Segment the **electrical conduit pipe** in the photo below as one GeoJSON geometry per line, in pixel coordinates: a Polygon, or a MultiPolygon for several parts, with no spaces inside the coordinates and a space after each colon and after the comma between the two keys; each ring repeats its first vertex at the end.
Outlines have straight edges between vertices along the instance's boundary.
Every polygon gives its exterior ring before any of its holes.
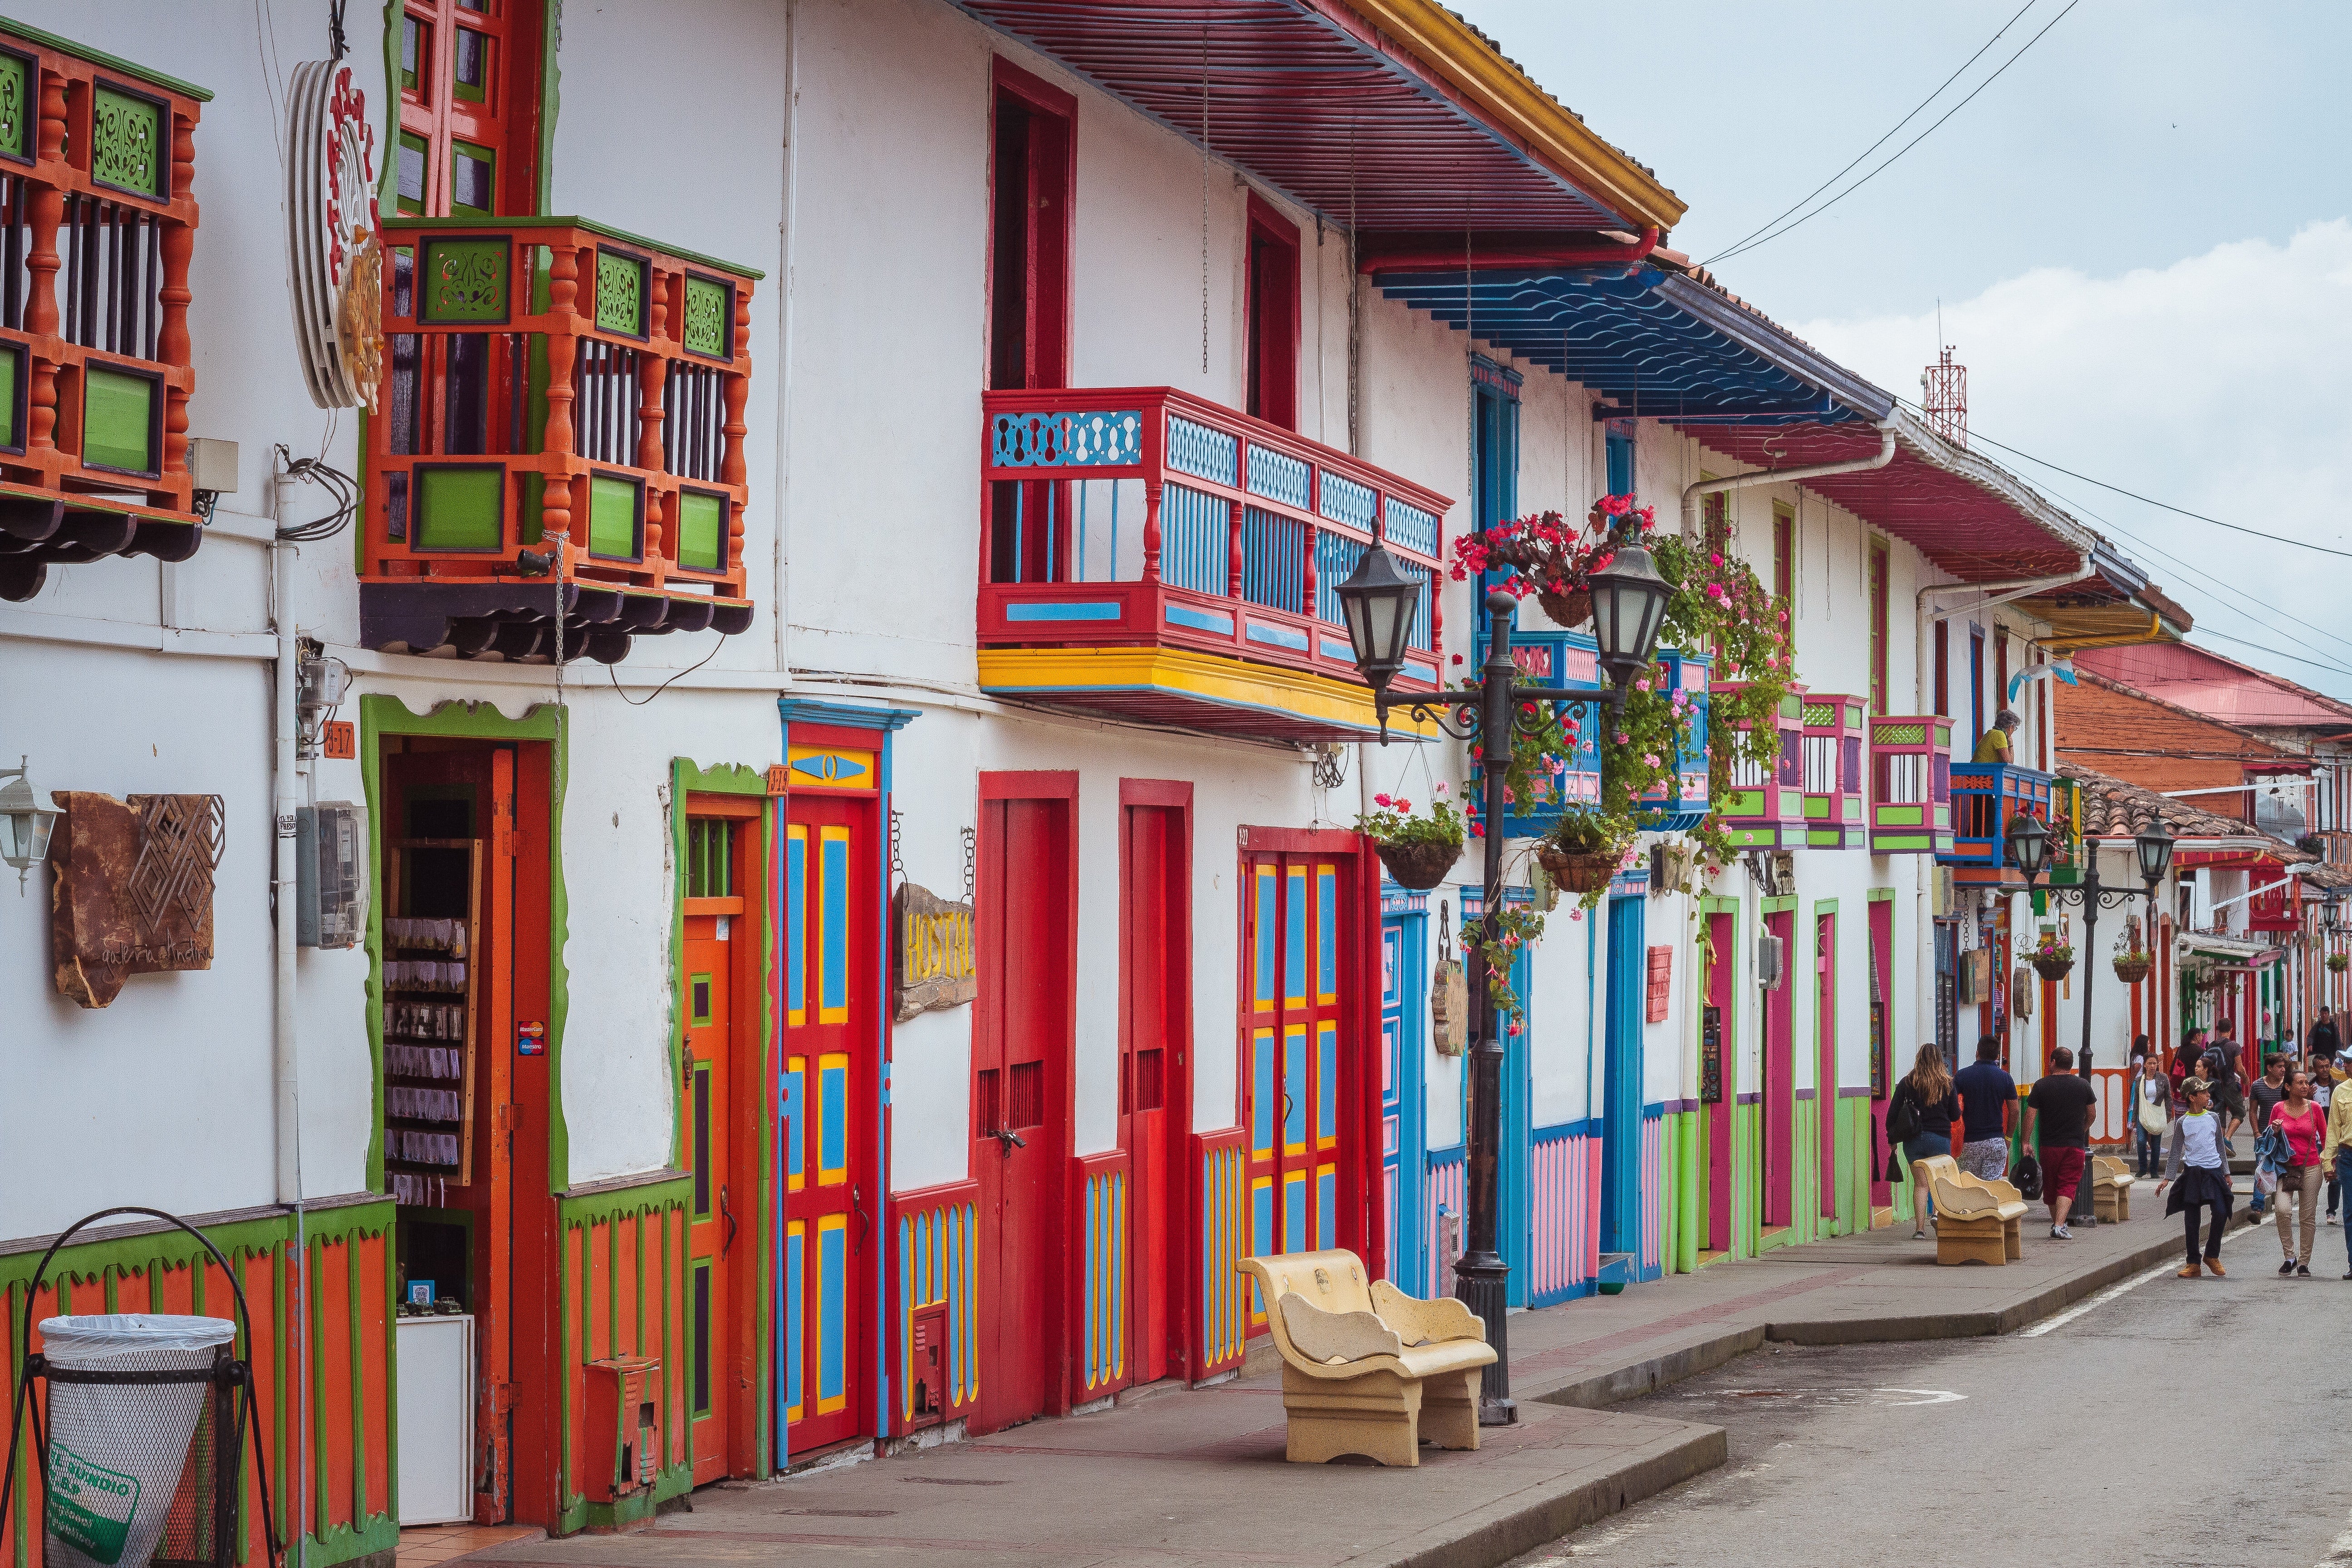
{"type": "Polygon", "coordinates": [[[1869,458],[1754,472],[1714,479],[1701,479],[1685,488],[1681,500],[1681,531],[1685,538],[1695,539],[1700,536],[1702,499],[1705,495],[1765,485],[1871,470],[1887,466],[1895,454],[1896,439],[1893,425],[1876,426],[1883,440],[1878,453],[1869,458]]]}

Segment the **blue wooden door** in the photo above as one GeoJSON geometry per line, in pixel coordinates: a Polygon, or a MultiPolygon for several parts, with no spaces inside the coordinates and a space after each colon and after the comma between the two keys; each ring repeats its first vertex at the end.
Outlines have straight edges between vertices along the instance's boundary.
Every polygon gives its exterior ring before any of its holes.
{"type": "Polygon", "coordinates": [[[1644,982],[1644,897],[1638,895],[1612,897],[1609,903],[1609,985],[1604,1045],[1601,1251],[1638,1256],[1641,1249],[1641,1160],[1644,982]]]}
{"type": "Polygon", "coordinates": [[[1429,1272],[1423,1230],[1425,1125],[1424,1069],[1428,1041],[1429,1012],[1426,894],[1402,890],[1391,884],[1384,887],[1381,942],[1381,1175],[1386,1210],[1386,1276],[1417,1295],[1429,1272]]]}

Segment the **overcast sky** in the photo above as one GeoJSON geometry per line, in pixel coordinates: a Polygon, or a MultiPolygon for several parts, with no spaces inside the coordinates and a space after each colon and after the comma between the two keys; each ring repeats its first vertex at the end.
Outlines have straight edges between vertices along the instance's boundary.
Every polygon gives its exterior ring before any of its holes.
{"type": "MultiPolygon", "coordinates": [[[[2352,4],[2189,5],[2150,0],[2082,0],[2025,54],[1917,146],[1819,217],[1716,268],[1725,285],[1886,390],[1916,400],[1937,327],[1969,369],[1972,430],[2084,475],[2224,521],[2352,552],[2352,98],[2342,79],[2352,52],[2352,4]]],[[[1672,243],[1702,260],[1731,247],[1805,195],[1895,125],[2023,6],[2027,0],[1911,5],[1680,0],[1668,6],[1563,5],[1557,0],[1454,0],[1459,8],[1599,132],[1651,167],[1691,208],[1672,243]]],[[[2194,613],[2206,646],[2352,700],[2352,560],[2267,542],[2164,512],[1978,443],[2115,542],[2194,613]]],[[[1952,88],[1845,178],[1863,174],[1950,108],[2066,7],[2067,0],[2037,0],[1952,88]]]]}

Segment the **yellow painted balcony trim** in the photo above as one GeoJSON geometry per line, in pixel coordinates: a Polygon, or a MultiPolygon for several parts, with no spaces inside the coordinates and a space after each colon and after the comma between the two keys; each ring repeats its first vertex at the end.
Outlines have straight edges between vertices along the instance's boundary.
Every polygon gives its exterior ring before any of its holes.
{"type": "Polygon", "coordinates": [[[1599,136],[1437,0],[1342,0],[1349,8],[1402,46],[1507,130],[1523,140],[1527,151],[1571,181],[1641,224],[1672,229],[1688,206],[1621,151],[1599,136]]]}
{"type": "MultiPolygon", "coordinates": [[[[1061,692],[1160,691],[1260,711],[1294,713],[1306,720],[1378,732],[1379,722],[1370,689],[1320,676],[1184,649],[1135,647],[982,648],[978,654],[979,685],[993,694],[1027,693],[1044,697],[1061,692]]],[[[1441,733],[1434,723],[1418,721],[1406,712],[1391,710],[1389,731],[1400,740],[1437,739],[1441,733]]]]}

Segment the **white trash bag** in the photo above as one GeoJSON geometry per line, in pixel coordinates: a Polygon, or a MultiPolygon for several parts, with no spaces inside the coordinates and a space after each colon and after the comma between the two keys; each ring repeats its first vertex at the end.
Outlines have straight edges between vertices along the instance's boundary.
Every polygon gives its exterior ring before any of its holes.
{"type": "MultiPolygon", "coordinates": [[[[50,1568],[146,1568],[162,1537],[187,1458],[190,1443],[212,1385],[201,1381],[144,1384],[96,1384],[53,1381],[49,1383],[49,1439],[46,1515],[46,1561],[50,1568]]],[[[126,1313],[55,1317],[41,1321],[42,1351],[50,1366],[68,1372],[208,1371],[217,1347],[233,1342],[237,1325],[230,1320],[196,1316],[126,1313]]]]}

